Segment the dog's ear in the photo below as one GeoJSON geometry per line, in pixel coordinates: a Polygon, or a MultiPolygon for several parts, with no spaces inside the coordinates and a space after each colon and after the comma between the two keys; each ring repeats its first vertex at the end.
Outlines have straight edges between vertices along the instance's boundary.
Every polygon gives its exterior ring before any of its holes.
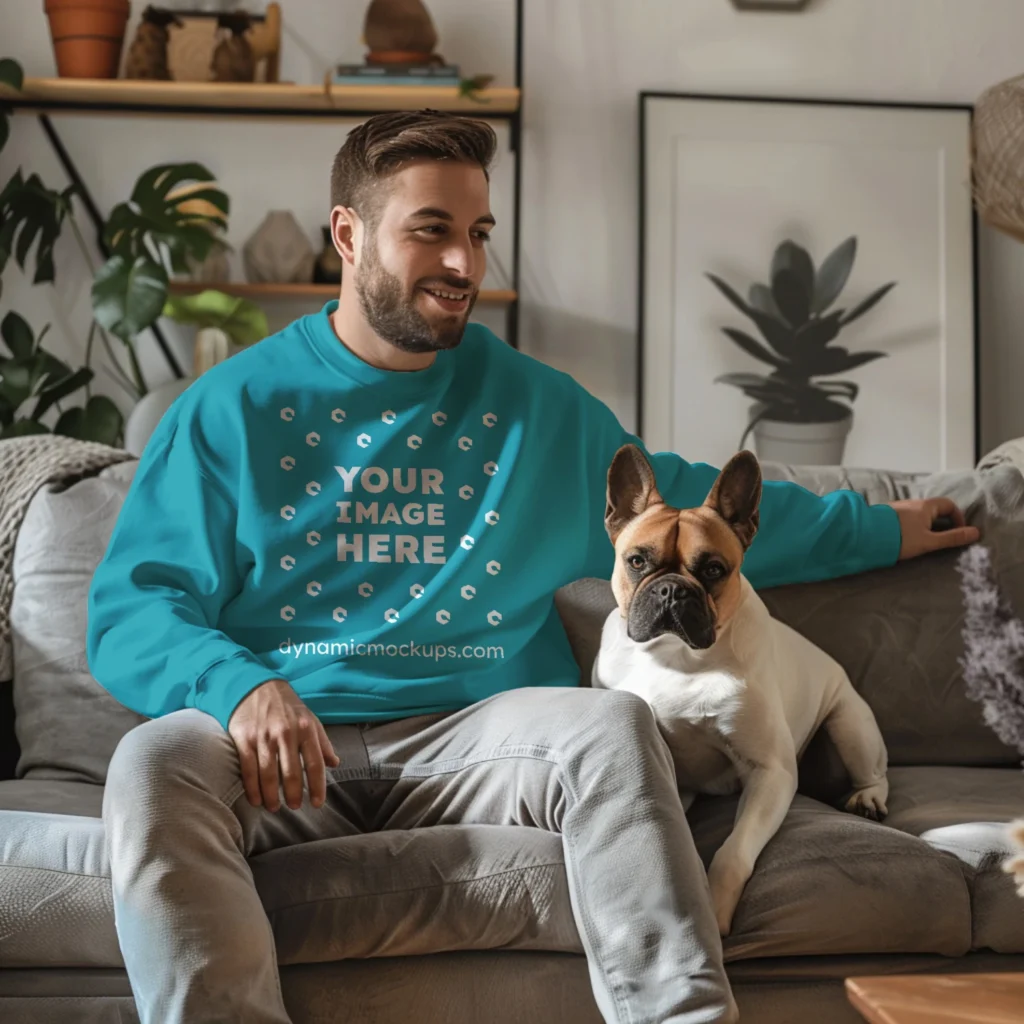
{"type": "Polygon", "coordinates": [[[741,451],[732,457],[721,472],[704,504],[718,513],[730,526],[741,542],[745,550],[750,546],[759,527],[759,507],[762,491],[762,477],[758,460],[750,451],[741,451]]]}
{"type": "Polygon", "coordinates": [[[622,530],[631,520],[654,504],[662,503],[663,499],[657,489],[654,471],[642,450],[634,444],[626,444],[617,451],[608,470],[607,479],[605,522],[606,529],[613,545],[622,530]]]}

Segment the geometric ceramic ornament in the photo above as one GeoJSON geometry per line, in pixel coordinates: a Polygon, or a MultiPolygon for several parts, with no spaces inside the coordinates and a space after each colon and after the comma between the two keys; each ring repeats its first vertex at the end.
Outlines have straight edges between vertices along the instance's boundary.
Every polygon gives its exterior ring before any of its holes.
{"type": "Polygon", "coordinates": [[[289,211],[271,211],[243,247],[243,262],[247,278],[250,282],[307,283],[312,281],[316,255],[307,237],[289,211]]]}

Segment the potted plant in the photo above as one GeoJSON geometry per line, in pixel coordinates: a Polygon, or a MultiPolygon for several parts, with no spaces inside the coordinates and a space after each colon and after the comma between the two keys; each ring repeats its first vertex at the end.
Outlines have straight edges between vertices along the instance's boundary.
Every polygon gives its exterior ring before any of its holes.
{"type": "Polygon", "coordinates": [[[245,299],[233,297],[214,289],[208,289],[193,295],[170,296],[165,305],[163,313],[181,323],[195,324],[198,329],[195,343],[194,372],[197,377],[212,366],[231,356],[237,349],[265,338],[269,330],[266,316],[261,309],[245,299]]]}
{"type": "Polygon", "coordinates": [[[764,460],[805,465],[839,465],[853,420],[851,404],[859,394],[858,384],[848,380],[821,380],[859,367],[887,355],[878,351],[853,352],[833,344],[843,329],[873,308],[896,284],[892,281],[878,288],[852,308],[833,309],[848,280],[856,256],[857,238],[852,236],[839,245],[817,269],[807,251],[789,239],[781,243],[774,252],[770,272],[770,285],[755,283],[749,288],[748,301],[716,274],[707,275],[723,295],[756,326],[762,340],[734,327],[722,327],[723,333],[748,354],[771,368],[770,374],[730,373],[719,376],[716,381],[737,387],[755,402],[738,447],[742,448],[749,434],[753,431],[758,456],[764,460]]]}

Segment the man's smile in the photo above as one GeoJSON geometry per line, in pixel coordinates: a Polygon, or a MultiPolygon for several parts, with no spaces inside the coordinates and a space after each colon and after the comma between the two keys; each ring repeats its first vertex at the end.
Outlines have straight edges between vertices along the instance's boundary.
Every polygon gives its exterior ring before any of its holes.
{"type": "Polygon", "coordinates": [[[454,313],[463,312],[467,307],[471,292],[446,289],[423,287],[422,291],[427,294],[434,303],[446,312],[454,313]]]}

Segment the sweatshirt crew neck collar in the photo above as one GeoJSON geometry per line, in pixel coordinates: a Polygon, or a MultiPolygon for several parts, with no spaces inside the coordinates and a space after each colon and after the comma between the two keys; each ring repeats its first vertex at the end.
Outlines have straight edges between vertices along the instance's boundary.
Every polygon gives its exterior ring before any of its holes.
{"type": "Polygon", "coordinates": [[[331,322],[331,316],[338,306],[338,299],[327,302],[319,314],[313,314],[305,318],[305,333],[314,349],[329,367],[362,385],[381,385],[398,393],[409,394],[430,391],[450,381],[454,368],[454,350],[441,350],[437,352],[433,363],[423,370],[399,371],[375,367],[356,356],[336,335],[331,322]]]}

